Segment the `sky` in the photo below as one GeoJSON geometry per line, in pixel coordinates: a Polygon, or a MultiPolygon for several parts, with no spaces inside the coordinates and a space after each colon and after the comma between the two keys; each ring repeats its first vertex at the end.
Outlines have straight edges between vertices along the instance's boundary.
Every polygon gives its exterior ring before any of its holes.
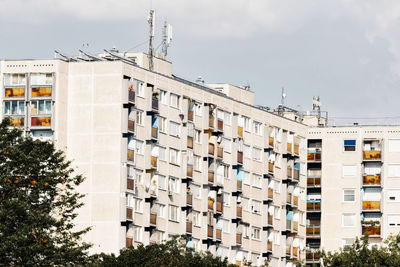
{"type": "Polygon", "coordinates": [[[280,102],[282,86],[286,93],[285,105],[303,111],[312,109],[312,96],[320,96],[323,110],[327,110],[332,120],[364,118],[400,120],[399,108],[400,92],[400,1],[396,0],[248,0],[204,0],[198,1],[180,0],[0,0],[0,59],[53,58],[55,49],[68,55],[77,55],[79,48],[91,53],[97,53],[114,46],[121,51],[148,51],[148,30],[147,17],[150,9],[156,10],[156,47],[161,43],[162,27],[166,19],[173,27],[173,39],[166,58],[173,63],[173,74],[194,81],[200,74],[207,83],[229,83],[240,86],[249,84],[256,97],[256,104],[275,108],[280,102]]]}

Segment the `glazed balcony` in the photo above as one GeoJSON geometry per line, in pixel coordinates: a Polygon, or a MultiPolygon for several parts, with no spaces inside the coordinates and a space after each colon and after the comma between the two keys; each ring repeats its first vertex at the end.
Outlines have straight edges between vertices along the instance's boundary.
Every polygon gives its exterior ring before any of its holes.
{"type": "Polygon", "coordinates": [[[272,244],[272,241],[269,241],[268,239],[267,244],[267,250],[268,252],[272,252],[272,246],[273,248],[272,244]]]}
{"type": "Polygon", "coordinates": [[[223,121],[219,119],[217,121],[217,128],[219,131],[223,131],[223,121]]]}
{"type": "Polygon", "coordinates": [[[269,137],[268,142],[270,147],[273,147],[274,145],[274,138],[273,137],[269,137]]]}
{"type": "Polygon", "coordinates": [[[367,235],[367,233],[369,237],[380,237],[381,235],[381,226],[379,225],[375,225],[371,223],[365,222],[362,225],[362,235],[367,235]]]}
{"type": "Polygon", "coordinates": [[[379,206],[381,206],[381,202],[379,201],[363,201],[363,211],[380,211],[381,207],[379,206]]]}
{"type": "Polygon", "coordinates": [[[306,236],[309,237],[319,237],[320,235],[320,225],[307,225],[306,230],[306,236]]]}
{"type": "Polygon", "coordinates": [[[268,172],[271,174],[275,173],[274,172],[274,163],[270,162],[268,162],[268,172]]]}
{"type": "Polygon", "coordinates": [[[208,224],[207,231],[207,237],[209,238],[213,238],[213,226],[209,225],[208,224]]]}
{"type": "Polygon", "coordinates": [[[293,171],[292,167],[288,166],[287,169],[287,178],[292,178],[293,176],[293,171]]]}
{"type": "Polygon", "coordinates": [[[381,151],[364,151],[363,154],[363,159],[366,161],[380,161],[381,159],[381,151]]]}
{"type": "Polygon", "coordinates": [[[210,170],[208,172],[208,181],[210,184],[214,184],[214,171],[210,170]]]}
{"type": "Polygon", "coordinates": [[[194,116],[194,112],[191,110],[189,110],[188,113],[188,119],[189,121],[193,121],[194,116]]]}
{"type": "Polygon", "coordinates": [[[214,209],[214,204],[215,200],[212,198],[208,197],[208,210],[209,210],[213,211],[214,209]]]}
{"type": "Polygon", "coordinates": [[[268,199],[272,200],[273,198],[273,188],[268,188],[268,199]]]}
{"type": "Polygon", "coordinates": [[[306,250],[306,262],[314,263],[319,261],[320,257],[319,258],[319,253],[317,251],[311,250],[306,250]]]}
{"type": "Polygon", "coordinates": [[[317,162],[321,161],[321,150],[308,150],[307,155],[307,160],[309,161],[313,161],[317,162]]]}
{"type": "Polygon", "coordinates": [[[157,222],[157,214],[154,213],[150,213],[150,225],[155,226],[156,226],[157,222]]]}
{"type": "Polygon", "coordinates": [[[216,229],[216,239],[218,240],[222,240],[222,230],[220,229],[216,229]]]}
{"type": "Polygon", "coordinates": [[[128,207],[126,209],[126,219],[129,220],[133,220],[133,209],[128,207]]]}
{"type": "Polygon", "coordinates": [[[308,177],[307,178],[307,187],[321,187],[321,176],[310,176],[308,177]]]}
{"type": "Polygon", "coordinates": [[[292,151],[292,143],[287,143],[287,153],[290,153],[291,155],[292,151]]]}
{"type": "Polygon", "coordinates": [[[191,193],[187,193],[186,198],[186,203],[188,206],[192,206],[193,199],[193,195],[191,193]]]}
{"type": "Polygon", "coordinates": [[[133,179],[129,179],[128,177],[127,182],[127,189],[132,190],[134,190],[134,180],[133,179]]]}
{"type": "Polygon", "coordinates": [[[129,102],[134,103],[135,103],[135,91],[131,90],[129,90],[128,97],[129,102]]]}
{"type": "Polygon", "coordinates": [[[299,156],[299,144],[294,144],[294,154],[297,156],[299,156]]]}
{"type": "Polygon", "coordinates": [[[192,222],[190,221],[186,221],[186,232],[188,233],[192,233],[192,222]]]}
{"type": "Polygon", "coordinates": [[[237,206],[236,209],[236,217],[238,218],[242,218],[242,207],[241,206],[237,206]]]}
{"type": "Polygon", "coordinates": [[[243,152],[242,151],[238,151],[237,154],[237,163],[239,164],[243,164],[243,152]]]}
{"type": "Polygon", "coordinates": [[[311,200],[307,201],[307,212],[320,212],[321,210],[321,202],[322,201],[318,200],[309,201],[311,200]]]}
{"type": "Polygon", "coordinates": [[[381,184],[381,182],[380,175],[364,175],[363,178],[363,186],[380,186],[381,184]]]}
{"type": "Polygon", "coordinates": [[[130,149],[128,149],[127,152],[127,159],[128,161],[132,161],[133,163],[134,159],[134,150],[130,149]]]}
{"type": "Polygon", "coordinates": [[[210,156],[214,156],[215,146],[213,143],[209,143],[208,146],[208,153],[210,156]]]}
{"type": "Polygon", "coordinates": [[[128,131],[132,132],[133,134],[135,131],[135,121],[129,120],[128,121],[128,131]]]}
{"type": "Polygon", "coordinates": [[[243,138],[243,127],[239,126],[238,127],[238,136],[241,138],[243,138]]]}
{"type": "Polygon", "coordinates": [[[217,147],[217,158],[222,159],[223,159],[223,147],[217,147]]]}
{"type": "Polygon", "coordinates": [[[187,177],[193,177],[193,166],[191,165],[187,165],[187,177]]]}
{"type": "Polygon", "coordinates": [[[237,245],[241,245],[242,243],[242,233],[236,233],[236,243],[237,245]]]}
{"type": "Polygon", "coordinates": [[[187,139],[187,148],[193,149],[193,137],[188,136],[187,139]]]}
{"type": "Polygon", "coordinates": [[[133,238],[126,237],[126,246],[127,248],[132,246],[133,244],[133,238]]]}

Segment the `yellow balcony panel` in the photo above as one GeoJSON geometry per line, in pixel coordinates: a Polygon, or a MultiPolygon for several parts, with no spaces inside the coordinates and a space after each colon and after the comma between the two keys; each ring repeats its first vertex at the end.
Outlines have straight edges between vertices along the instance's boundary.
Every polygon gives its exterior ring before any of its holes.
{"type": "Polygon", "coordinates": [[[298,156],[299,154],[299,144],[294,144],[294,154],[298,156]]]}
{"type": "Polygon", "coordinates": [[[381,158],[381,151],[364,151],[364,160],[380,160],[381,158]]]}
{"type": "Polygon", "coordinates": [[[11,125],[15,127],[19,127],[24,126],[24,117],[9,117],[11,124],[11,125]]]}
{"type": "Polygon", "coordinates": [[[273,137],[269,137],[269,141],[268,139],[269,143],[269,146],[273,147],[274,145],[274,138],[273,137]]]}
{"type": "Polygon", "coordinates": [[[51,126],[51,117],[32,117],[31,120],[31,125],[34,126],[51,126]]]}
{"type": "Polygon", "coordinates": [[[51,97],[52,93],[52,87],[33,87],[31,90],[31,96],[34,97],[51,97]]]}
{"type": "Polygon", "coordinates": [[[380,201],[363,201],[363,210],[380,210],[380,201]]]}
{"type": "Polygon", "coordinates": [[[25,95],[25,87],[14,87],[10,88],[5,88],[5,97],[7,98],[20,97],[24,97],[25,95]]]}
{"type": "Polygon", "coordinates": [[[379,237],[381,234],[381,226],[379,225],[362,225],[362,234],[364,235],[368,234],[371,237],[379,237]]]}
{"type": "Polygon", "coordinates": [[[287,143],[287,153],[291,153],[292,151],[292,143],[287,143]]]}
{"type": "Polygon", "coordinates": [[[379,185],[381,184],[380,177],[379,175],[364,175],[363,178],[363,185],[379,185]]]}
{"type": "Polygon", "coordinates": [[[239,126],[238,127],[238,135],[239,137],[243,137],[243,127],[239,126]]]}
{"type": "Polygon", "coordinates": [[[130,161],[134,161],[134,150],[130,149],[128,149],[127,152],[127,159],[130,161]]]}

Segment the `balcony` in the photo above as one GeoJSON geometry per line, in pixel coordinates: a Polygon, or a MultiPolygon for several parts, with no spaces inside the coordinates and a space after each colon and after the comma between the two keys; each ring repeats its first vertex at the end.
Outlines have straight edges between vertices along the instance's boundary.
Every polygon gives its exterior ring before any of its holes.
{"type": "Polygon", "coordinates": [[[156,226],[157,222],[157,214],[154,213],[150,213],[150,225],[155,226],[156,226]]]}
{"type": "Polygon", "coordinates": [[[214,126],[214,118],[210,117],[209,120],[209,128],[212,128],[213,130],[214,126]]]}
{"type": "Polygon", "coordinates": [[[208,197],[208,210],[209,210],[213,211],[214,209],[214,204],[215,200],[212,198],[208,197]]]}
{"type": "Polygon", "coordinates": [[[133,243],[133,238],[126,237],[126,248],[131,247],[133,243]]]}
{"type": "Polygon", "coordinates": [[[318,162],[321,161],[321,151],[319,150],[308,150],[307,156],[307,160],[310,161],[314,161],[318,162]]]}
{"type": "Polygon", "coordinates": [[[187,165],[187,175],[186,173],[187,177],[193,177],[193,166],[191,165],[187,165]]]}
{"type": "Polygon", "coordinates": [[[275,173],[274,172],[274,164],[272,162],[268,162],[268,172],[271,174],[275,173]]]}
{"type": "Polygon", "coordinates": [[[294,258],[298,258],[299,256],[298,257],[299,253],[298,255],[299,251],[299,248],[297,247],[293,247],[292,250],[292,257],[294,258]]]}
{"type": "Polygon", "coordinates": [[[193,149],[193,137],[188,136],[187,139],[187,148],[189,148],[193,149]]]}
{"type": "Polygon", "coordinates": [[[293,221],[293,230],[292,231],[296,233],[298,232],[298,222],[297,221],[293,221]]]}
{"type": "Polygon", "coordinates": [[[153,156],[151,156],[151,167],[153,168],[157,168],[157,157],[153,156]]]}
{"type": "Polygon", "coordinates": [[[159,103],[158,98],[154,97],[152,99],[152,111],[158,112],[159,108],[159,103]]]}
{"type": "Polygon", "coordinates": [[[192,222],[190,221],[186,221],[186,232],[188,233],[192,233],[192,222]]]}
{"type": "Polygon", "coordinates": [[[268,199],[272,200],[273,198],[273,188],[268,188],[268,199]]]}
{"type": "Polygon", "coordinates": [[[214,171],[209,170],[208,173],[208,181],[210,184],[214,184],[214,171]]]}
{"type": "Polygon", "coordinates": [[[193,121],[194,116],[194,112],[190,110],[188,112],[188,119],[189,121],[193,121]]]}
{"type": "Polygon", "coordinates": [[[286,230],[291,231],[292,229],[292,221],[290,219],[286,219],[286,230]]]}
{"type": "Polygon", "coordinates": [[[238,151],[237,154],[237,163],[239,164],[243,164],[243,152],[242,151],[238,151]]]}
{"type": "Polygon", "coordinates": [[[274,138],[273,137],[269,137],[268,141],[270,142],[268,142],[270,147],[273,147],[274,145],[274,138]]]}
{"type": "Polygon", "coordinates": [[[363,154],[363,159],[366,161],[380,161],[381,159],[381,151],[364,151],[363,154]]]}
{"type": "Polygon", "coordinates": [[[133,134],[135,131],[135,121],[129,120],[128,121],[128,131],[132,132],[133,134]]]}
{"type": "Polygon", "coordinates": [[[237,191],[242,191],[242,187],[243,185],[242,180],[237,180],[237,191]]]}
{"type": "Polygon", "coordinates": [[[236,243],[237,245],[241,245],[242,243],[242,233],[236,233],[236,243]]]}
{"type": "Polygon", "coordinates": [[[299,169],[294,168],[293,175],[293,179],[297,181],[299,181],[300,175],[299,169]]]}
{"type": "Polygon", "coordinates": [[[269,226],[272,226],[273,224],[273,215],[272,214],[268,214],[268,216],[267,221],[269,226]]]}
{"type": "Polygon", "coordinates": [[[319,237],[320,235],[320,225],[307,225],[306,230],[306,236],[309,237],[319,237]]]}
{"type": "Polygon", "coordinates": [[[292,143],[287,143],[287,153],[290,153],[291,155],[292,151],[292,143]]]}
{"type": "Polygon", "coordinates": [[[297,208],[298,206],[298,196],[293,196],[293,206],[297,208]]]}
{"type": "Polygon", "coordinates": [[[309,176],[307,179],[307,187],[321,187],[321,176],[309,176]]]}
{"type": "Polygon", "coordinates": [[[159,128],[153,127],[151,129],[151,135],[152,139],[158,139],[158,129],[159,128]]]}
{"type": "Polygon", "coordinates": [[[380,206],[381,202],[379,201],[363,201],[363,211],[380,211],[380,206]]]}
{"type": "Polygon", "coordinates": [[[381,182],[380,179],[380,175],[364,175],[363,178],[363,186],[380,186],[381,182]]]}
{"type": "Polygon", "coordinates": [[[306,262],[318,262],[320,258],[318,252],[313,250],[306,250],[306,262]]]}
{"type": "Polygon", "coordinates": [[[135,91],[131,90],[129,90],[128,97],[129,102],[134,103],[135,103],[135,91]]]}
{"type": "Polygon", "coordinates": [[[294,144],[294,154],[297,156],[299,156],[299,144],[294,144]]]}
{"type": "Polygon", "coordinates": [[[217,196],[216,208],[216,212],[222,213],[223,211],[223,202],[222,198],[218,198],[217,196]]]}
{"type": "Polygon", "coordinates": [[[127,189],[132,190],[134,190],[134,180],[133,179],[129,179],[128,177],[127,182],[127,189]]]}
{"type": "Polygon", "coordinates": [[[129,220],[133,220],[133,209],[128,207],[126,209],[126,219],[129,220]]]}
{"type": "Polygon", "coordinates": [[[293,171],[292,167],[288,166],[287,169],[287,178],[292,178],[293,176],[293,171]]]}
{"type": "Polygon", "coordinates": [[[213,238],[213,226],[208,225],[207,230],[207,237],[209,238],[213,238]]]}
{"type": "Polygon", "coordinates": [[[243,127],[239,126],[238,127],[238,136],[241,138],[243,138],[243,127]]]}
{"type": "Polygon", "coordinates": [[[290,258],[291,254],[291,246],[290,245],[286,245],[286,256],[289,256],[290,258]]]}
{"type": "Polygon", "coordinates": [[[217,121],[217,128],[219,131],[223,131],[223,121],[219,119],[217,121]]]}
{"type": "Polygon", "coordinates": [[[188,206],[192,206],[193,196],[191,193],[187,193],[186,198],[186,203],[188,206]]]}
{"type": "Polygon", "coordinates": [[[362,235],[367,235],[367,233],[369,237],[380,237],[381,235],[381,226],[379,225],[373,225],[372,223],[364,222],[362,225],[362,235]]]}
{"type": "Polygon", "coordinates": [[[218,240],[222,240],[222,230],[220,229],[216,229],[216,239],[218,240]]]}
{"type": "Polygon", "coordinates": [[[321,210],[321,200],[308,200],[307,203],[307,212],[320,212],[321,210]]]}
{"type": "Polygon", "coordinates": [[[214,156],[215,146],[213,143],[209,143],[208,146],[208,154],[212,156],[214,156]]]}
{"type": "Polygon", "coordinates": [[[217,157],[220,159],[224,158],[223,157],[223,147],[217,147],[217,157]]]}
{"type": "Polygon", "coordinates": [[[287,193],[286,202],[289,206],[290,205],[292,204],[292,194],[291,193],[287,193]]]}
{"type": "Polygon", "coordinates": [[[241,206],[237,206],[236,209],[236,217],[238,218],[242,218],[242,207],[241,206]]]}
{"type": "Polygon", "coordinates": [[[273,248],[272,244],[272,241],[269,241],[268,239],[267,244],[267,250],[268,252],[272,252],[272,246],[273,248]]]}
{"type": "Polygon", "coordinates": [[[127,159],[128,161],[132,161],[133,163],[134,159],[134,150],[130,149],[128,149],[127,152],[127,159]]]}

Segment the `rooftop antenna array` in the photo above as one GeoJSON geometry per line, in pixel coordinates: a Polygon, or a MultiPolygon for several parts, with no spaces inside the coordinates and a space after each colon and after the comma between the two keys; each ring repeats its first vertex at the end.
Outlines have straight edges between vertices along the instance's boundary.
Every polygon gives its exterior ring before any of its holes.
{"type": "Polygon", "coordinates": [[[164,23],[163,32],[162,48],[162,52],[165,57],[167,56],[167,51],[170,45],[172,38],[172,26],[165,21],[164,23]]]}
{"type": "Polygon", "coordinates": [[[149,62],[149,70],[152,71],[153,71],[154,67],[153,62],[154,50],[153,45],[153,41],[155,33],[155,12],[154,10],[150,10],[149,17],[148,16],[149,30],[149,56],[148,54],[149,62]]]}

